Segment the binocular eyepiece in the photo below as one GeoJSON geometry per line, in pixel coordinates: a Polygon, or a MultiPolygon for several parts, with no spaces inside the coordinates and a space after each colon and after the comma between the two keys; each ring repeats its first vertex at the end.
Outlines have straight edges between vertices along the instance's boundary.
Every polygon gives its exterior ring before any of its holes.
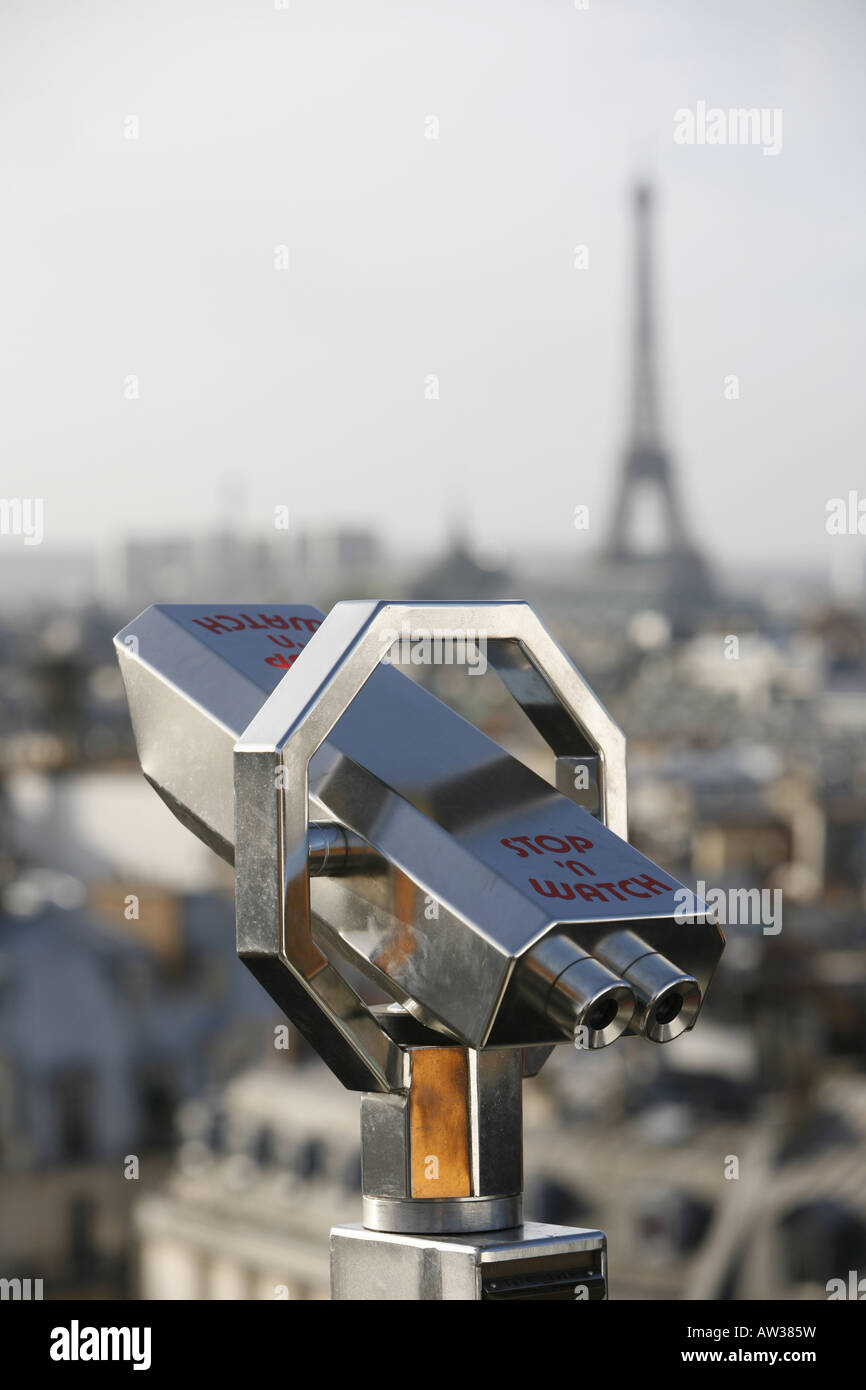
{"type": "Polygon", "coordinates": [[[674,965],[633,931],[620,930],[605,938],[597,948],[598,957],[629,984],[633,991],[636,1003],[635,1016],[638,1031],[650,1041],[664,1043],[677,1037],[694,1025],[702,1000],[701,991],[696,979],[674,965]]]}
{"type": "Polygon", "coordinates": [[[607,1046],[629,1029],[656,1043],[668,1042],[694,1025],[701,1003],[701,992],[696,979],[680,970],[632,931],[620,930],[600,940],[593,955],[574,944],[566,935],[546,937],[528,953],[521,967],[518,986],[523,998],[584,1050],[607,1046]]]}

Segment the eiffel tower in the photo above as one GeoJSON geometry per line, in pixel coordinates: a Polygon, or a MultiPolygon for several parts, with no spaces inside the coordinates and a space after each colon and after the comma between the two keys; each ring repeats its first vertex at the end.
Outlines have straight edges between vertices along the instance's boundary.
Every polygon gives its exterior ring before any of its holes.
{"type": "Polygon", "coordinates": [[[704,560],[689,540],[668,452],[661,438],[658,408],[652,262],[651,222],[653,195],[648,184],[638,184],[633,193],[635,236],[635,304],[631,425],[603,559],[607,566],[633,567],[635,581],[657,592],[690,601],[709,599],[713,589],[704,560]],[[660,550],[648,553],[634,547],[633,522],[636,501],[641,489],[652,489],[659,499],[665,530],[665,542],[660,550]]]}

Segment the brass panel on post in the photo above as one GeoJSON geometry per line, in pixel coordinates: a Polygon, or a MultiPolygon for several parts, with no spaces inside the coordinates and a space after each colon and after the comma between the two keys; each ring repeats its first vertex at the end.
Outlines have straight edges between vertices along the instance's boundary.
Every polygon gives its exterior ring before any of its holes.
{"type": "Polygon", "coordinates": [[[449,1047],[416,1048],[411,1053],[412,1077],[409,1095],[411,1162],[411,1196],[415,1198],[470,1196],[471,1190],[468,1059],[466,1049],[449,1047]]]}

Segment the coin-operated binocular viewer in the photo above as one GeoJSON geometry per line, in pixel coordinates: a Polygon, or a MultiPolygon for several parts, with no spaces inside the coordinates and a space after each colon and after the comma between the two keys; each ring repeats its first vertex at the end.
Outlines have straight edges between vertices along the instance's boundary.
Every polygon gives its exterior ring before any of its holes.
{"type": "Polygon", "coordinates": [[[593,1050],[629,1033],[663,1044],[693,1026],[724,943],[720,930],[700,902],[683,918],[678,882],[627,844],[625,742],[620,730],[530,608],[523,603],[422,604],[339,602],[326,618],[310,607],[156,606],[145,611],[115,638],[143,772],[181,821],[235,867],[238,954],[345,1086],[361,1092],[363,1225],[335,1227],[331,1235],[333,1297],[340,1299],[596,1299],[606,1295],[605,1237],[601,1232],[522,1222],[522,1086],[559,1042],[593,1050]],[[470,661],[491,665],[552,750],[552,781],[546,781],[405,674],[400,662],[470,661]]]}

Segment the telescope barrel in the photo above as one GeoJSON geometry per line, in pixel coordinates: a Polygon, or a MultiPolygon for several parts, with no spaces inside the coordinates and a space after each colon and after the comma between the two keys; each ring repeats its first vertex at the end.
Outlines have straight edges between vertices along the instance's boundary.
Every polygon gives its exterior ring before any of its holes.
{"type": "Polygon", "coordinates": [[[679,1036],[694,1025],[700,1008],[702,996],[697,980],[691,975],[677,967],[633,931],[623,930],[607,936],[596,948],[598,957],[625,979],[634,992],[636,1002],[635,1029],[649,1040],[658,1043],[667,1042],[679,1036]]]}
{"type": "Polygon", "coordinates": [[[627,1028],[637,1006],[632,987],[606,966],[563,936],[552,936],[543,940],[530,951],[522,965],[519,988],[525,999],[548,1018],[580,1047],[594,1049],[606,1046],[616,1040],[627,1028]]]}

